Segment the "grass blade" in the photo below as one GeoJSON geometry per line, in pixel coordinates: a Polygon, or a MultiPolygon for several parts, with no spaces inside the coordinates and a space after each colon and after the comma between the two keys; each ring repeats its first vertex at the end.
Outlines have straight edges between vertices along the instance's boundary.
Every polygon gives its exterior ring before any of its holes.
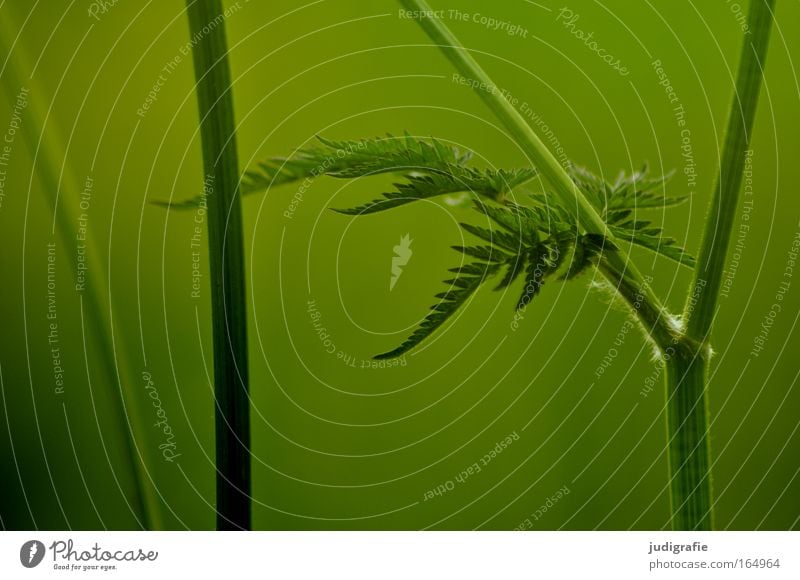
{"type": "MultiPolygon", "coordinates": [[[[101,352],[97,359],[102,364],[108,385],[116,385],[113,409],[116,418],[115,423],[120,426],[127,456],[134,482],[134,501],[142,529],[160,529],[162,525],[157,491],[145,468],[150,463],[147,446],[136,446],[135,433],[143,434],[147,431],[141,416],[136,394],[131,391],[130,384],[136,384],[125,353],[132,352],[126,345],[125,336],[121,335],[116,339],[121,345],[122,356],[116,357],[111,325],[112,306],[109,295],[103,292],[102,283],[109,281],[101,276],[107,269],[98,254],[98,247],[92,228],[87,228],[85,243],[85,262],[89,272],[84,290],[86,307],[85,312],[91,343],[101,352]]],[[[43,116],[37,103],[43,93],[34,79],[23,72],[29,70],[23,50],[17,45],[12,53],[7,41],[17,36],[8,14],[4,13],[0,21],[0,54],[8,55],[5,68],[0,75],[3,87],[11,101],[24,83],[32,91],[25,122],[27,127],[20,132],[34,158],[34,170],[54,215],[56,232],[65,247],[74,246],[77,235],[78,212],[77,193],[80,189],[69,163],[63,165],[63,178],[59,182],[58,161],[63,146],[53,131],[43,132],[43,116]],[[59,190],[61,198],[57,204],[59,190]],[[39,134],[42,140],[35,140],[39,134]]],[[[73,273],[78,270],[76,253],[72,250],[69,254],[73,273]]]]}
{"type": "Polygon", "coordinates": [[[212,184],[212,194],[208,196],[208,225],[210,266],[215,399],[216,463],[217,528],[221,530],[251,529],[250,442],[246,312],[245,271],[241,206],[238,188],[239,176],[233,107],[223,9],[221,0],[186,0],[198,97],[203,162],[206,180],[212,184]]]}

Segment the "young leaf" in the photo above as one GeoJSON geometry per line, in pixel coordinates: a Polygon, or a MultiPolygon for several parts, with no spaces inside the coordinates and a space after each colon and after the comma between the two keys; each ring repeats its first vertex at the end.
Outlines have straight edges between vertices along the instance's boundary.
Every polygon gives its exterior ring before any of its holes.
{"type": "Polygon", "coordinates": [[[457,246],[452,246],[452,248],[467,255],[478,259],[485,262],[497,262],[502,263],[514,257],[498,249],[491,246],[475,246],[471,247],[457,246]]]}
{"type": "Polygon", "coordinates": [[[688,200],[689,196],[672,196],[660,193],[664,185],[670,179],[671,174],[655,178],[649,178],[647,164],[642,169],[629,175],[622,173],[618,176],[614,184],[607,183],[603,179],[584,168],[571,165],[569,172],[573,180],[589,197],[604,219],[608,213],[620,210],[629,210],[661,208],[675,206],[688,200]]]}
{"type": "Polygon", "coordinates": [[[648,168],[646,164],[641,170],[628,176],[621,172],[611,189],[609,210],[628,209],[632,210],[669,207],[681,204],[689,199],[689,195],[679,196],[661,194],[661,190],[671,177],[672,173],[656,178],[647,178],[648,168]]]}
{"type": "Polygon", "coordinates": [[[696,261],[674,239],[663,236],[661,228],[655,227],[649,222],[630,219],[638,210],[657,209],[680,204],[687,200],[689,196],[667,196],[660,193],[668,177],[647,178],[647,166],[628,176],[621,173],[613,185],[606,182],[586,169],[573,166],[570,171],[572,177],[576,184],[592,199],[609,228],[612,234],[629,243],[641,246],[686,266],[693,267],[696,261]]]}
{"type": "Polygon", "coordinates": [[[431,311],[409,338],[398,347],[388,352],[376,355],[375,359],[388,359],[397,357],[405,353],[419,344],[429,336],[455,313],[474,293],[486,278],[496,273],[501,264],[473,263],[460,268],[454,268],[457,277],[449,281],[450,287],[448,291],[437,295],[440,300],[437,304],[431,306],[431,311]]]}
{"type": "Polygon", "coordinates": [[[362,215],[386,210],[415,201],[458,192],[468,192],[499,201],[513,188],[530,180],[536,175],[533,169],[526,169],[507,171],[502,169],[496,170],[483,170],[453,165],[449,165],[445,168],[430,168],[430,173],[412,174],[406,175],[407,182],[394,184],[395,191],[384,193],[383,197],[353,208],[334,210],[340,213],[351,215],[362,215]]]}
{"type": "Polygon", "coordinates": [[[613,225],[609,228],[617,238],[645,248],[688,267],[694,267],[696,263],[695,258],[686,252],[673,238],[662,236],[660,228],[653,228],[645,230],[637,230],[634,225],[648,222],[630,222],[629,227],[613,225]]]}
{"type": "Polygon", "coordinates": [[[272,186],[324,175],[342,178],[351,178],[388,172],[446,170],[451,166],[464,166],[471,157],[471,152],[462,152],[457,148],[446,145],[435,139],[420,139],[407,134],[401,138],[388,134],[385,138],[337,141],[316,137],[322,145],[301,150],[290,158],[274,157],[258,163],[257,168],[245,172],[242,182],[242,193],[247,194],[266,190],[272,186]]]}
{"type": "Polygon", "coordinates": [[[464,229],[490,244],[477,246],[453,246],[457,251],[481,261],[450,269],[458,276],[444,282],[451,286],[446,292],[436,295],[442,301],[431,307],[432,311],[406,341],[394,350],[378,355],[378,359],[392,358],[403,354],[418,345],[449,319],[481,285],[487,278],[504,270],[503,277],[494,290],[506,289],[525,272],[525,285],[517,304],[518,309],[526,305],[538,293],[546,278],[561,270],[571,251],[572,259],[561,279],[573,278],[586,269],[605,247],[611,249],[600,236],[588,234],[579,236],[575,229],[559,220],[564,217],[561,213],[558,220],[550,219],[545,212],[512,204],[502,207],[476,201],[475,208],[500,227],[489,229],[469,224],[461,224],[464,229]],[[542,240],[542,224],[553,231],[542,240]],[[555,221],[559,227],[553,227],[555,221]]]}
{"type": "Polygon", "coordinates": [[[545,254],[540,247],[532,247],[524,257],[527,263],[525,285],[516,306],[517,311],[526,306],[539,292],[550,267],[546,260],[545,254]]]}
{"type": "Polygon", "coordinates": [[[485,228],[466,223],[460,223],[461,227],[466,231],[492,244],[515,253],[515,256],[522,248],[522,243],[518,236],[511,235],[503,231],[485,228]]]}
{"type": "MultiPolygon", "coordinates": [[[[259,162],[254,169],[246,171],[241,180],[240,193],[244,195],[265,191],[270,187],[326,175],[337,178],[353,178],[384,173],[400,173],[407,181],[394,184],[395,190],[384,194],[380,198],[354,208],[335,210],[345,214],[356,215],[378,212],[415,201],[453,193],[468,192],[498,200],[515,187],[532,179],[536,173],[534,169],[506,170],[484,170],[466,167],[473,154],[447,145],[436,139],[422,139],[406,134],[402,137],[395,137],[389,134],[384,138],[344,141],[335,141],[318,137],[319,145],[299,150],[291,158],[275,157],[259,162]]],[[[187,209],[197,207],[203,197],[199,195],[185,201],[175,202],[155,200],[155,204],[177,209],[187,209]]]]}
{"type": "Polygon", "coordinates": [[[524,268],[525,261],[523,256],[518,255],[509,257],[506,261],[506,273],[500,283],[495,288],[495,290],[500,290],[507,287],[515,281],[524,268]]]}

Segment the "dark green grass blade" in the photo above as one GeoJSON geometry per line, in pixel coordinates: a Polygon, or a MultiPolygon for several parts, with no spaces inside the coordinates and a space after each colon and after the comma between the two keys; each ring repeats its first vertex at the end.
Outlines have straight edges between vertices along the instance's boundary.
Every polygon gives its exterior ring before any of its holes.
{"type": "Polygon", "coordinates": [[[216,403],[216,463],[217,527],[221,530],[248,530],[251,526],[250,441],[246,312],[245,271],[241,206],[237,187],[239,176],[233,107],[222,4],[220,0],[186,0],[191,37],[197,40],[192,50],[197,87],[204,170],[213,185],[213,194],[208,196],[208,225],[210,264],[214,368],[214,384],[216,403]],[[217,26],[207,26],[216,19],[217,26]]]}

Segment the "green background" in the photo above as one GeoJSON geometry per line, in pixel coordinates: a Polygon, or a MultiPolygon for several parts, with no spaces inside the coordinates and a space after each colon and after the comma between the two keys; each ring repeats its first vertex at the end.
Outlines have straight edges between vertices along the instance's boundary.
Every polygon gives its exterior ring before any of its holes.
{"type": "MultiPolygon", "coordinates": [[[[458,221],[480,222],[472,210],[425,202],[355,220],[327,210],[371,200],[392,182],[386,176],[348,182],[325,178],[310,186],[290,219],[283,215],[298,187],[288,185],[244,200],[251,348],[254,526],[263,529],[513,529],[528,520],[533,529],[658,529],[669,527],[663,386],[643,397],[646,379],[658,372],[650,348],[636,331],[614,344],[628,316],[586,276],[570,284],[549,284],[526,312],[518,331],[510,329],[518,286],[503,294],[485,290],[400,368],[360,368],[361,362],[398,344],[421,318],[459,256],[448,247],[462,240],[458,221]],[[413,255],[393,291],[389,290],[392,247],[410,233],[413,255]],[[306,310],[312,299],[336,349],[356,361],[354,368],[324,349],[306,310]],[[515,431],[520,438],[460,484],[454,479],[515,431]],[[569,491],[535,520],[532,515],[565,485],[569,491]],[[454,489],[425,501],[425,493],[450,480],[454,489]],[[595,372],[612,348],[617,356],[600,377],[595,372]]],[[[169,529],[207,529],[214,526],[213,410],[207,264],[203,250],[201,299],[191,298],[193,212],[167,212],[150,201],[189,198],[203,187],[191,58],[183,55],[144,117],[136,115],[164,67],[190,39],[181,1],[118,2],[94,20],[88,1],[10,2],[0,6],[3,38],[0,132],[6,129],[20,84],[31,91],[12,149],[0,215],[2,415],[0,419],[1,523],[5,529],[138,529],[142,524],[126,441],[131,434],[159,503],[152,525],[169,529]],[[89,272],[101,294],[99,305],[73,289],[74,241],[59,223],[77,227],[79,194],[88,175],[94,180],[88,225],[98,260],[89,272]],[[56,301],[66,389],[56,394],[47,332],[47,245],[56,241],[56,301]],[[158,447],[164,440],[141,374],[151,374],[181,457],[165,462],[158,447]],[[120,411],[120,384],[126,396],[126,413],[120,411]],[[58,191],[57,220],[49,202],[58,191]]],[[[651,62],[660,59],[686,111],[698,182],[691,203],[652,218],[696,254],[716,170],[742,33],[731,2],[570,2],[577,24],[631,71],[620,76],[556,19],[562,3],[434,1],[436,8],[479,14],[523,27],[528,34],[512,36],[472,21],[446,20],[498,84],[541,116],[574,161],[613,178],[648,161],[655,173],[676,169],[669,191],[687,193],[679,127],[651,62]]],[[[340,139],[395,134],[433,135],[474,151],[480,166],[523,166],[526,159],[471,90],[452,81],[452,68],[411,20],[400,18],[394,1],[241,2],[227,20],[241,165],[293,151],[319,135],[340,139]]],[[[800,504],[797,366],[800,278],[794,277],[759,357],[749,354],[779,287],[800,216],[798,199],[800,4],[780,0],[753,142],[753,210],[731,293],[720,302],[710,394],[716,527],[735,529],[797,529],[800,504]]],[[[691,272],[636,250],[633,258],[674,311],[683,305],[691,272]]]]}

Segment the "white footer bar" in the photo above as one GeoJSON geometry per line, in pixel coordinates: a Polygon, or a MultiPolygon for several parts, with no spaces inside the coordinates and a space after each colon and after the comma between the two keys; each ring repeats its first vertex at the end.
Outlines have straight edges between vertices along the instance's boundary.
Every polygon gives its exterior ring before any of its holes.
{"type": "Polygon", "coordinates": [[[184,574],[201,574],[201,578],[226,580],[258,574],[258,578],[370,580],[396,579],[409,580],[433,579],[604,578],[622,579],[663,578],[733,579],[737,578],[800,579],[800,536],[798,532],[721,532],[707,533],[627,532],[254,532],[250,533],[182,532],[5,532],[0,533],[0,578],[174,578],[184,574]]]}

